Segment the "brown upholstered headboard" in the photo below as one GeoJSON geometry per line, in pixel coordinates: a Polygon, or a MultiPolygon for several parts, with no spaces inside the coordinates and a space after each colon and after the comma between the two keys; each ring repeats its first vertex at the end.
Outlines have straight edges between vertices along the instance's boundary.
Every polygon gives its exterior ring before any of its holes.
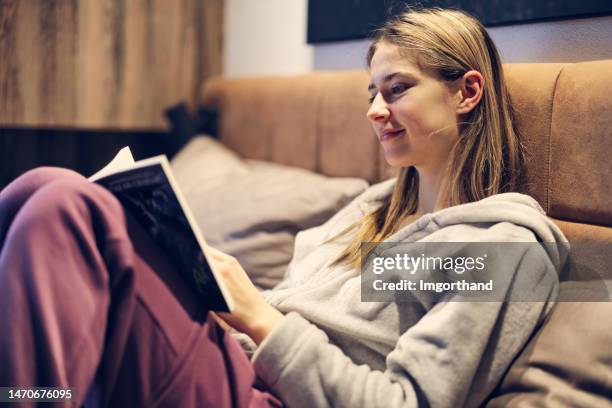
{"type": "MultiPolygon", "coordinates": [[[[590,239],[612,243],[612,188],[612,104],[609,98],[612,93],[612,60],[569,64],[506,64],[506,76],[517,114],[517,124],[527,152],[528,184],[525,191],[535,197],[550,216],[557,219],[570,241],[590,239]]],[[[392,174],[387,167],[376,139],[366,119],[368,75],[362,71],[319,72],[302,76],[238,79],[214,78],[204,85],[201,100],[202,105],[220,108],[219,130],[222,141],[245,157],[263,159],[297,166],[336,176],[358,176],[373,182],[387,178],[392,174]]]]}

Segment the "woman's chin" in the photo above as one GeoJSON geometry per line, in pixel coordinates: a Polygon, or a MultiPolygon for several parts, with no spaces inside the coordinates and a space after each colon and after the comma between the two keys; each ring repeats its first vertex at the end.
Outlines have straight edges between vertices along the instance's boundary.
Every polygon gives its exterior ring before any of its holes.
{"type": "Polygon", "coordinates": [[[385,152],[385,159],[388,164],[392,167],[396,168],[409,167],[414,165],[414,160],[413,160],[405,155],[401,155],[391,154],[385,152]]]}

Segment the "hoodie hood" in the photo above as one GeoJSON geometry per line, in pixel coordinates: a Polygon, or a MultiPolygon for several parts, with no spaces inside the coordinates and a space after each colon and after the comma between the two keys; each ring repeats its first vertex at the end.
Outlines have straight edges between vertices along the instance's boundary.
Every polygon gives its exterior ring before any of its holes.
{"type": "MultiPolygon", "coordinates": [[[[503,242],[507,240],[514,242],[527,242],[533,240],[544,243],[553,243],[557,245],[543,245],[556,270],[560,271],[566,260],[570,247],[567,239],[559,228],[547,217],[545,212],[535,199],[525,194],[511,192],[494,195],[478,201],[446,208],[425,215],[401,229],[388,238],[385,242],[417,241],[446,228],[459,225],[466,225],[479,226],[485,228],[496,226],[496,234],[490,234],[490,242],[503,242]],[[535,238],[529,239],[528,235],[523,233],[517,234],[517,227],[526,229],[532,232],[535,238]]],[[[371,211],[378,207],[382,201],[392,193],[396,179],[391,179],[378,184],[368,190],[368,195],[363,197],[362,211],[371,211]]]]}

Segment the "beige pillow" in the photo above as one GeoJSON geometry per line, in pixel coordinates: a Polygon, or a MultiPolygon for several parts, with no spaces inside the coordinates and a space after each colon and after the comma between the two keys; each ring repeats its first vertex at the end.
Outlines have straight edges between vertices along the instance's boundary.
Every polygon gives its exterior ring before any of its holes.
{"type": "Polygon", "coordinates": [[[305,170],[262,161],[244,160],[215,140],[208,137],[197,136],[172,159],[173,170],[206,240],[213,246],[236,257],[255,283],[261,288],[270,288],[281,280],[293,254],[294,236],[300,231],[323,223],[368,187],[366,180],[351,178],[330,178],[305,170]]]}

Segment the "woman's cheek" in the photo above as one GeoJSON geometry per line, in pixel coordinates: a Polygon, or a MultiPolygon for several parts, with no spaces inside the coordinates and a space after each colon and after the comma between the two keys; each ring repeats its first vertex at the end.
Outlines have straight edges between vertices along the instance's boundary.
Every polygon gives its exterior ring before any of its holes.
{"type": "Polygon", "coordinates": [[[420,132],[428,138],[433,138],[441,136],[440,133],[446,133],[449,123],[447,113],[431,107],[428,109],[423,109],[419,119],[420,132]]]}

